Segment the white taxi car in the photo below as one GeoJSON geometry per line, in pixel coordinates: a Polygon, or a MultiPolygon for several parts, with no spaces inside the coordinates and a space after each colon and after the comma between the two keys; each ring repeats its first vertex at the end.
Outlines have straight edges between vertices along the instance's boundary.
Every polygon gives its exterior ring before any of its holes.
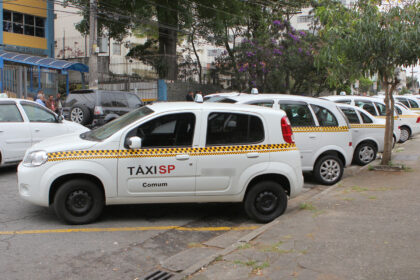
{"type": "Polygon", "coordinates": [[[396,95],[398,96],[394,96],[394,98],[396,101],[401,103],[407,107],[411,110],[418,114],[420,114],[420,101],[416,96],[408,95],[400,96],[396,95]]]}
{"type": "Polygon", "coordinates": [[[0,99],[0,166],[7,165],[17,165],[23,158],[26,150],[32,145],[46,138],[68,133],[77,132],[81,133],[90,130],[81,125],[63,120],[50,110],[32,101],[19,99],[8,98],[0,99]]]}
{"type": "Polygon", "coordinates": [[[18,169],[18,184],[21,197],[40,206],[53,206],[57,215],[67,223],[80,224],[92,222],[99,216],[105,204],[216,202],[243,202],[246,213],[258,222],[268,222],[285,212],[287,205],[287,196],[294,197],[302,190],[303,179],[299,153],[294,142],[291,127],[285,113],[255,106],[241,106],[188,102],[173,103],[158,103],[135,110],[95,130],[84,133],[52,138],[37,144],[29,149],[18,169]]]}
{"type": "MultiPolygon", "coordinates": [[[[339,107],[346,116],[351,126],[352,140],[355,148],[353,158],[353,162],[359,165],[365,165],[376,159],[377,153],[383,152],[384,148],[385,120],[376,118],[366,111],[358,107],[345,104],[338,104],[339,107]]],[[[400,131],[397,127],[393,133],[394,144],[400,137],[400,131]]]]}
{"type": "Polygon", "coordinates": [[[326,185],[332,185],[339,181],[343,175],[344,167],[351,164],[353,155],[352,136],[346,118],[333,102],[323,100],[315,98],[291,95],[279,94],[241,94],[214,94],[207,98],[207,102],[233,103],[257,105],[285,111],[291,123],[296,140],[296,144],[301,153],[302,159],[302,167],[303,171],[313,172],[314,175],[319,182],[326,185]]]}
{"type": "MultiPolygon", "coordinates": [[[[404,103],[400,103],[398,97],[395,98],[396,103],[394,105],[395,109],[398,114],[398,120],[397,122],[401,130],[401,136],[399,140],[400,143],[404,143],[411,137],[420,133],[420,117],[417,111],[413,111],[413,109],[406,107],[404,103]]],[[[383,100],[384,96],[377,96],[377,98],[383,100]]]]}

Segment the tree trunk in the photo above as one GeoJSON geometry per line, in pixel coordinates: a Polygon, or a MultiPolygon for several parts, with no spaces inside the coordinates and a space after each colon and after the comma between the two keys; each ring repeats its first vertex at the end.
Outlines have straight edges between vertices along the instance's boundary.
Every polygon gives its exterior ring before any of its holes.
{"type": "Polygon", "coordinates": [[[177,61],[177,54],[176,52],[177,48],[178,14],[177,10],[178,8],[178,0],[157,0],[157,5],[156,6],[159,25],[158,30],[159,34],[158,37],[159,45],[160,65],[158,69],[159,78],[171,80],[176,80],[178,72],[177,61]],[[170,7],[172,9],[164,8],[166,7],[170,7]]]}
{"type": "Polygon", "coordinates": [[[381,165],[387,165],[391,162],[392,148],[393,139],[394,119],[394,105],[393,92],[396,88],[397,82],[389,83],[387,76],[383,76],[383,83],[385,87],[385,97],[384,101],[386,108],[386,122],[384,140],[384,149],[383,156],[381,161],[381,165]]]}
{"type": "Polygon", "coordinates": [[[240,76],[234,52],[230,47],[229,42],[229,34],[227,26],[225,26],[225,38],[224,42],[226,50],[227,51],[229,56],[231,59],[233,66],[235,74],[235,78],[236,79],[232,80],[232,88],[240,91],[242,90],[240,84],[240,76]]]}
{"type": "Polygon", "coordinates": [[[201,63],[200,58],[197,53],[194,41],[195,38],[194,37],[195,30],[193,29],[191,34],[190,37],[190,38],[194,53],[195,54],[198,66],[199,84],[202,84],[202,67],[201,63]]]}

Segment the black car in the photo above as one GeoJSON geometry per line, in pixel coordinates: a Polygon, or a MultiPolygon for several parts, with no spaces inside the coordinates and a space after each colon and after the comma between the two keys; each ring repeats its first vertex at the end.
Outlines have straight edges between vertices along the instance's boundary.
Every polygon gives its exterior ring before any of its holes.
{"type": "Polygon", "coordinates": [[[143,103],[138,96],[130,92],[98,90],[78,90],[69,93],[63,106],[63,112],[66,119],[88,126],[95,126],[102,125],[132,110],[143,106],[143,103]]]}

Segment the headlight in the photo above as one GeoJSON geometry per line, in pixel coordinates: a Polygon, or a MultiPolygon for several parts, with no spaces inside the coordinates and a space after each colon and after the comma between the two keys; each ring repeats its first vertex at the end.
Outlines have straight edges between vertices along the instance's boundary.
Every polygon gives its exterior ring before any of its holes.
{"type": "Polygon", "coordinates": [[[32,167],[39,166],[43,164],[48,160],[48,156],[46,152],[44,151],[33,151],[35,152],[31,152],[26,155],[23,161],[23,165],[28,167],[32,167]]]}

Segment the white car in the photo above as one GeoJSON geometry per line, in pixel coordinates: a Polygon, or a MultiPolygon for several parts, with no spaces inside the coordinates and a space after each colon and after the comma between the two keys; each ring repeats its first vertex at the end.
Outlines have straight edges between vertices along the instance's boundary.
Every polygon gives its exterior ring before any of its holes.
{"type": "MultiPolygon", "coordinates": [[[[401,130],[401,136],[399,140],[400,143],[404,143],[411,137],[420,133],[420,119],[419,112],[415,111],[411,108],[406,107],[405,103],[400,103],[398,97],[395,98],[396,103],[394,105],[395,109],[398,114],[398,119],[396,123],[398,124],[401,130]]],[[[377,98],[382,100],[385,97],[379,96],[377,98]]]]}
{"type": "Polygon", "coordinates": [[[407,107],[411,110],[418,114],[420,114],[420,100],[414,96],[406,95],[402,96],[394,96],[394,98],[396,101],[401,103],[407,107]]]}
{"type": "MultiPolygon", "coordinates": [[[[360,165],[365,165],[376,159],[377,152],[383,153],[384,147],[385,120],[376,118],[366,111],[358,107],[345,104],[338,104],[339,107],[346,116],[351,126],[352,138],[353,144],[355,148],[353,158],[353,162],[360,165]]],[[[393,132],[394,144],[400,137],[400,131],[397,127],[393,132]]]]}
{"type": "Polygon", "coordinates": [[[214,94],[207,98],[207,102],[235,103],[257,105],[285,111],[291,123],[296,140],[296,144],[301,153],[302,159],[302,167],[303,171],[312,172],[318,181],[323,184],[328,185],[334,184],[340,180],[342,176],[345,166],[351,165],[353,155],[352,136],[348,126],[347,120],[334,103],[316,98],[291,95],[277,94],[260,94],[256,95],[250,94],[214,94]]]}
{"type": "Polygon", "coordinates": [[[294,197],[302,190],[303,179],[299,153],[294,142],[290,124],[285,113],[255,106],[235,106],[224,104],[185,102],[158,103],[135,110],[97,129],[81,134],[52,138],[30,147],[18,169],[18,184],[21,197],[33,203],[43,206],[53,205],[57,215],[67,223],[80,224],[92,222],[99,216],[105,204],[219,202],[243,202],[246,213],[258,222],[269,222],[283,213],[287,206],[287,196],[294,197]]]}
{"type": "Polygon", "coordinates": [[[27,100],[8,98],[0,99],[0,166],[7,165],[16,165],[23,159],[25,152],[30,146],[47,138],[63,134],[75,132],[84,132],[89,130],[81,125],[71,122],[63,120],[50,110],[35,102],[27,100]]]}

